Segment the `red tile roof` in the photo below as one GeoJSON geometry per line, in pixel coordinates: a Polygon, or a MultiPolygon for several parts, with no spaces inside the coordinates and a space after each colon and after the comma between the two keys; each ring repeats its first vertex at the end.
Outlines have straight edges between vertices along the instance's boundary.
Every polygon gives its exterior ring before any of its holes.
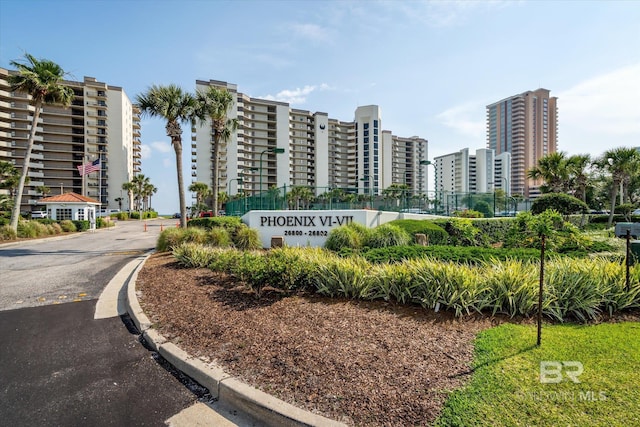
{"type": "Polygon", "coordinates": [[[94,204],[99,205],[100,203],[98,200],[77,194],[73,192],[69,192],[59,195],[57,195],[40,199],[38,202],[41,204],[52,203],[71,203],[94,204]]]}

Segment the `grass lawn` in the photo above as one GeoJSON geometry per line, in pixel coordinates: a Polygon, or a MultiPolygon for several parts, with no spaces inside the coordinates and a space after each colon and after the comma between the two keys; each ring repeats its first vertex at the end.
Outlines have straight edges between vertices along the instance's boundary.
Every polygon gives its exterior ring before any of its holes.
{"type": "Polygon", "coordinates": [[[640,322],[624,322],[593,325],[543,325],[541,348],[536,348],[536,325],[522,325],[506,324],[481,332],[476,339],[473,379],[467,387],[451,395],[436,426],[640,426],[640,322]],[[583,373],[576,377],[579,383],[573,382],[562,369],[562,383],[540,383],[540,361],[576,361],[582,363],[583,373]]]}

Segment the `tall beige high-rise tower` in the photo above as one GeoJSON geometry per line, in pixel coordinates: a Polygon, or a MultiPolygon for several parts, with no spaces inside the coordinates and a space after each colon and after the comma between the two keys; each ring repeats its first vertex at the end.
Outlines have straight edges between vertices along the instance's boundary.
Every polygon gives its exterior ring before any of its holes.
{"type": "Polygon", "coordinates": [[[534,197],[539,194],[538,188],[541,183],[527,178],[526,174],[528,170],[536,166],[539,159],[557,150],[557,97],[551,97],[549,90],[540,88],[534,91],[529,91],[512,96],[487,106],[487,148],[494,149],[496,156],[506,152],[511,153],[511,193],[520,194],[526,197],[534,197]]]}

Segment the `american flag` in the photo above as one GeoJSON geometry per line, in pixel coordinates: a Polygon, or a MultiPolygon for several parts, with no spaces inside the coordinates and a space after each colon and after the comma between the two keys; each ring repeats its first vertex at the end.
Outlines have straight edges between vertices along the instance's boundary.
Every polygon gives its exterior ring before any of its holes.
{"type": "Polygon", "coordinates": [[[86,175],[93,172],[98,171],[101,169],[101,165],[100,160],[99,158],[91,162],[89,162],[83,165],[77,166],[79,172],[81,176],[86,175]]]}

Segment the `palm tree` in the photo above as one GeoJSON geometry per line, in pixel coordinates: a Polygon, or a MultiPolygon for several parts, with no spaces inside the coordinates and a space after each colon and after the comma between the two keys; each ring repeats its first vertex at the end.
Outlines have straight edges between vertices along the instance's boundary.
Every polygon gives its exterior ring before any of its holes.
{"type": "Polygon", "coordinates": [[[220,205],[216,207],[216,215],[215,213],[216,216],[218,212],[222,210],[222,206],[228,202],[229,201],[229,197],[227,193],[223,191],[218,194],[218,199],[217,203],[220,205]]]}
{"type": "Polygon", "coordinates": [[[583,155],[574,155],[569,157],[567,161],[567,166],[570,178],[570,187],[575,189],[578,198],[586,203],[586,194],[589,183],[589,176],[587,170],[593,163],[589,154],[585,154],[583,155]]]}
{"type": "Polygon", "coordinates": [[[569,177],[568,160],[565,152],[555,152],[546,155],[538,160],[538,165],[527,172],[527,177],[536,180],[543,180],[544,184],[540,185],[540,192],[545,193],[551,192],[554,193],[565,192],[569,186],[569,177]]]}
{"type": "MultiPolygon", "coordinates": [[[[15,200],[15,199],[21,176],[21,173],[11,163],[7,162],[1,162],[0,167],[0,188],[8,189],[10,197],[15,200]]],[[[27,184],[31,181],[28,175],[25,179],[25,184],[27,184]]]]}
{"type": "Polygon", "coordinates": [[[51,190],[48,186],[44,185],[43,185],[36,187],[37,192],[38,192],[44,197],[51,192],[51,190]]]}
{"type": "Polygon", "coordinates": [[[618,191],[619,188],[622,188],[622,193],[624,198],[624,186],[629,184],[633,176],[640,172],[640,152],[635,148],[620,147],[611,150],[607,150],[597,162],[598,167],[610,173],[612,178],[613,183],[610,194],[611,206],[610,214],[608,222],[608,227],[612,226],[618,191]]]}
{"type": "Polygon", "coordinates": [[[135,188],[135,184],[131,182],[127,182],[122,184],[122,189],[126,191],[127,191],[128,197],[128,208],[129,212],[133,211],[134,210],[133,203],[133,192],[135,188]]]}
{"type": "Polygon", "coordinates": [[[192,192],[196,193],[196,204],[198,211],[203,204],[206,198],[212,194],[210,187],[206,183],[200,182],[194,182],[189,186],[188,190],[192,192]]]}
{"type": "Polygon", "coordinates": [[[43,104],[57,104],[65,107],[70,105],[74,97],[74,91],[61,83],[65,74],[64,70],[57,64],[51,61],[44,59],[39,60],[29,54],[25,54],[26,64],[11,60],[11,65],[17,68],[18,73],[9,75],[7,79],[11,91],[24,92],[31,96],[31,101],[35,107],[21,173],[17,186],[14,205],[12,211],[10,226],[13,230],[17,231],[18,220],[20,215],[20,208],[22,200],[22,195],[27,178],[31,154],[36,134],[37,125],[43,104]]]}
{"type": "Polygon", "coordinates": [[[289,199],[290,206],[297,210],[300,209],[300,202],[302,202],[303,208],[307,208],[309,203],[314,197],[313,193],[309,187],[303,186],[293,186],[287,196],[288,201],[289,199]]]}
{"type": "Polygon", "coordinates": [[[145,210],[151,210],[151,201],[152,195],[156,193],[159,189],[152,184],[150,183],[147,184],[146,184],[143,191],[144,191],[145,206],[145,210]]]}
{"type": "Polygon", "coordinates": [[[176,85],[160,86],[153,85],[144,93],[136,96],[136,103],[140,109],[142,115],[147,115],[151,117],[160,117],[166,119],[166,133],[170,138],[175,152],[180,212],[180,224],[182,228],[186,228],[186,209],[182,162],[182,133],[181,124],[192,123],[196,118],[202,120],[203,116],[196,109],[196,102],[194,96],[184,91],[176,85]]]}
{"type": "Polygon", "coordinates": [[[228,141],[232,131],[236,131],[238,124],[237,119],[231,119],[227,118],[227,112],[233,105],[233,96],[227,90],[210,86],[206,92],[198,91],[196,95],[199,112],[199,115],[208,117],[210,119],[213,132],[212,175],[212,194],[213,198],[212,205],[214,209],[214,217],[218,214],[219,165],[220,145],[222,141],[228,141]]]}
{"type": "Polygon", "coordinates": [[[122,205],[123,199],[122,197],[118,197],[113,200],[118,203],[119,209],[119,211],[122,211],[122,205]]]}
{"type": "Polygon", "coordinates": [[[133,177],[131,183],[135,185],[133,191],[136,201],[137,201],[136,205],[137,210],[141,210],[144,209],[143,204],[145,200],[145,187],[150,184],[150,178],[145,176],[144,174],[139,174],[133,177]]]}

